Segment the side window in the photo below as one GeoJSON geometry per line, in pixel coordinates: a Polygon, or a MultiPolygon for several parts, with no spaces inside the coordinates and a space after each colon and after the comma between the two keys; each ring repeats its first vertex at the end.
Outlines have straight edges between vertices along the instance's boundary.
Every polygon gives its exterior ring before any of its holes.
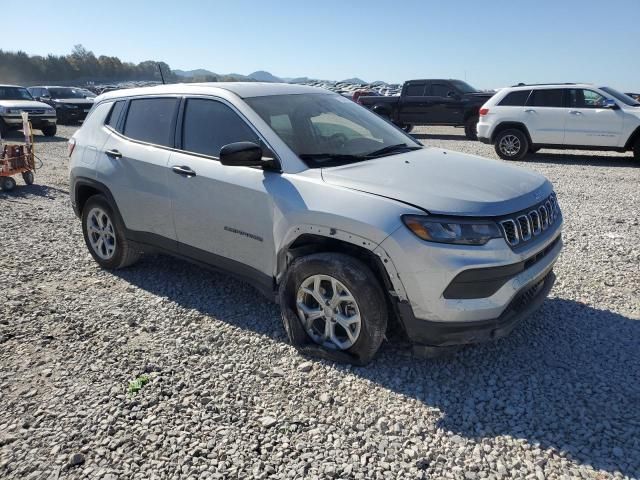
{"type": "Polygon", "coordinates": [[[603,108],[606,102],[606,98],[594,91],[590,90],[582,90],[583,102],[582,108],[603,108]]]}
{"type": "Polygon", "coordinates": [[[431,85],[431,91],[430,95],[436,97],[447,97],[448,92],[454,91],[454,88],[452,86],[440,83],[435,83],[431,85]]]}
{"type": "Polygon", "coordinates": [[[410,84],[407,86],[405,95],[408,96],[424,96],[425,88],[426,84],[418,83],[414,84],[410,84]]]}
{"type": "Polygon", "coordinates": [[[112,106],[111,110],[105,121],[105,125],[107,125],[117,131],[117,124],[125,104],[125,100],[121,100],[115,102],[112,106]]]}
{"type": "Polygon", "coordinates": [[[173,146],[173,136],[172,123],[175,115],[177,104],[177,99],[173,98],[147,98],[131,100],[126,119],[123,132],[125,136],[137,140],[158,145],[167,146],[173,146]]]}
{"type": "Polygon", "coordinates": [[[525,106],[528,97],[532,90],[521,90],[519,91],[514,91],[509,93],[499,102],[498,106],[525,106]]]}
{"type": "Polygon", "coordinates": [[[533,90],[528,103],[530,106],[545,107],[563,107],[564,105],[563,101],[564,91],[563,89],[542,89],[538,90],[533,90]]]}
{"type": "Polygon", "coordinates": [[[182,149],[191,152],[218,157],[222,147],[231,143],[243,141],[250,141],[259,144],[259,138],[251,128],[230,107],[218,101],[205,99],[187,99],[182,130],[183,134],[182,149]]]}

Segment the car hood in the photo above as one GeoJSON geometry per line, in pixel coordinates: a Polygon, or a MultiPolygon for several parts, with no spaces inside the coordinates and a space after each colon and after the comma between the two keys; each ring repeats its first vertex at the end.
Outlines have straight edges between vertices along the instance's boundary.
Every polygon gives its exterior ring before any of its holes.
{"type": "Polygon", "coordinates": [[[552,186],[544,176],[503,162],[436,148],[426,148],[414,151],[343,166],[322,169],[323,180],[329,184],[365,192],[389,198],[420,208],[434,214],[469,216],[501,216],[525,209],[541,201],[552,192],[552,186]]]}
{"type": "Polygon", "coordinates": [[[47,108],[51,108],[50,106],[42,102],[35,101],[31,100],[0,100],[0,106],[8,108],[35,108],[40,109],[47,108]]]}

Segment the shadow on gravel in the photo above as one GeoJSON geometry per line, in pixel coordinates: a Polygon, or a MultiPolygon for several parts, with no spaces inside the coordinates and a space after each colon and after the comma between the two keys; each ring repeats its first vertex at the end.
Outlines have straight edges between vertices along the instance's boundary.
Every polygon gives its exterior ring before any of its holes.
{"type": "MultiPolygon", "coordinates": [[[[430,360],[413,357],[408,353],[407,345],[396,341],[385,344],[372,364],[359,368],[336,367],[341,372],[350,372],[390,390],[415,399],[442,412],[438,427],[467,439],[507,436],[525,440],[531,448],[553,449],[577,462],[610,472],[618,471],[631,477],[640,475],[640,354],[640,322],[609,311],[599,310],[571,300],[552,298],[547,300],[541,310],[518,327],[509,337],[495,342],[467,347],[448,357],[430,360]]],[[[119,277],[153,294],[240,328],[250,330],[284,342],[286,337],[280,321],[278,307],[265,299],[251,287],[228,276],[200,268],[172,258],[159,255],[147,257],[137,267],[116,272],[119,277]]]]}
{"type": "Polygon", "coordinates": [[[463,131],[460,135],[446,134],[440,134],[418,133],[415,134],[411,133],[410,135],[415,138],[419,140],[446,140],[465,141],[469,141],[463,131]]]}
{"type": "MultiPolygon", "coordinates": [[[[54,198],[60,194],[69,195],[68,191],[61,189],[44,185],[33,184],[31,185],[25,185],[22,181],[21,177],[18,175],[14,177],[18,183],[14,190],[7,192],[0,191],[0,199],[7,198],[7,199],[16,198],[40,197],[49,198],[54,198]]],[[[36,180],[37,182],[37,175],[36,180]]]]}
{"type": "Polygon", "coordinates": [[[567,165],[579,165],[599,167],[640,167],[640,162],[636,161],[633,156],[620,154],[615,156],[605,155],[593,155],[593,152],[585,152],[585,154],[551,153],[543,151],[535,154],[529,154],[524,160],[524,162],[546,163],[550,164],[567,165]]]}

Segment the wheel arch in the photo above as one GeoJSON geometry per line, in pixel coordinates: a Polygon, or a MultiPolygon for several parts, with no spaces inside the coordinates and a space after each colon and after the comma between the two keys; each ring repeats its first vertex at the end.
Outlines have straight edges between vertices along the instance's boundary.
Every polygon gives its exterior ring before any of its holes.
{"type": "Polygon", "coordinates": [[[632,149],[635,143],[640,137],[640,126],[639,126],[632,132],[627,141],[625,144],[625,150],[629,150],[632,149]]]}
{"type": "Polygon", "coordinates": [[[104,195],[109,203],[116,211],[119,217],[122,218],[117,204],[111,192],[107,186],[100,182],[89,178],[81,177],[75,179],[73,194],[73,204],[76,215],[81,216],[86,201],[93,195],[100,194],[104,195]]]}
{"type": "Polygon", "coordinates": [[[509,121],[505,122],[502,122],[495,127],[493,132],[491,136],[491,143],[494,143],[497,136],[502,132],[508,129],[518,129],[522,131],[526,136],[530,146],[534,144],[533,143],[529,131],[525,124],[521,122],[509,121]]]}

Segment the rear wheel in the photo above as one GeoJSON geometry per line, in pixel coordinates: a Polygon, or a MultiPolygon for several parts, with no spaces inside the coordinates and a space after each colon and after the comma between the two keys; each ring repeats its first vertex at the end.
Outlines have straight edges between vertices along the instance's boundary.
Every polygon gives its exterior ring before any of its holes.
{"type": "Polygon", "coordinates": [[[14,178],[7,176],[3,176],[5,177],[0,177],[0,188],[4,191],[12,191],[16,186],[16,182],[14,178]]]}
{"type": "Polygon", "coordinates": [[[368,363],[374,356],[383,341],[387,325],[387,307],[383,291],[373,272],[361,261],[351,256],[339,253],[318,253],[299,258],[291,265],[282,299],[296,314],[303,329],[311,340],[326,350],[339,351],[350,355],[355,363],[361,364],[368,363]]]}
{"type": "Polygon", "coordinates": [[[86,244],[93,258],[104,269],[120,269],[133,264],[139,259],[140,253],[124,235],[124,224],[103,195],[94,195],[87,200],[82,210],[82,227],[86,244]]]}
{"type": "Polygon", "coordinates": [[[635,160],[638,161],[640,161],[640,138],[639,138],[637,139],[636,139],[633,150],[635,160]]]}
{"type": "Polygon", "coordinates": [[[0,119],[0,137],[4,138],[5,137],[6,137],[9,131],[9,129],[2,119],[0,119]]]}
{"type": "Polygon", "coordinates": [[[56,135],[57,131],[57,126],[55,125],[48,125],[50,126],[43,127],[42,130],[43,135],[47,137],[52,137],[56,135]]]}
{"type": "Polygon", "coordinates": [[[495,150],[499,157],[506,160],[520,160],[525,157],[529,149],[529,143],[525,134],[521,130],[515,129],[507,129],[498,134],[495,140],[495,150]]]}
{"type": "Polygon", "coordinates": [[[401,129],[407,133],[409,133],[413,130],[414,126],[412,125],[406,124],[404,124],[400,126],[401,129]]]}
{"type": "Polygon", "coordinates": [[[27,171],[22,173],[22,177],[26,185],[32,185],[34,182],[34,175],[32,171],[27,171]]]}
{"type": "Polygon", "coordinates": [[[479,116],[474,116],[470,118],[465,122],[465,133],[466,137],[470,140],[477,140],[477,124],[479,120],[479,116]]]}

